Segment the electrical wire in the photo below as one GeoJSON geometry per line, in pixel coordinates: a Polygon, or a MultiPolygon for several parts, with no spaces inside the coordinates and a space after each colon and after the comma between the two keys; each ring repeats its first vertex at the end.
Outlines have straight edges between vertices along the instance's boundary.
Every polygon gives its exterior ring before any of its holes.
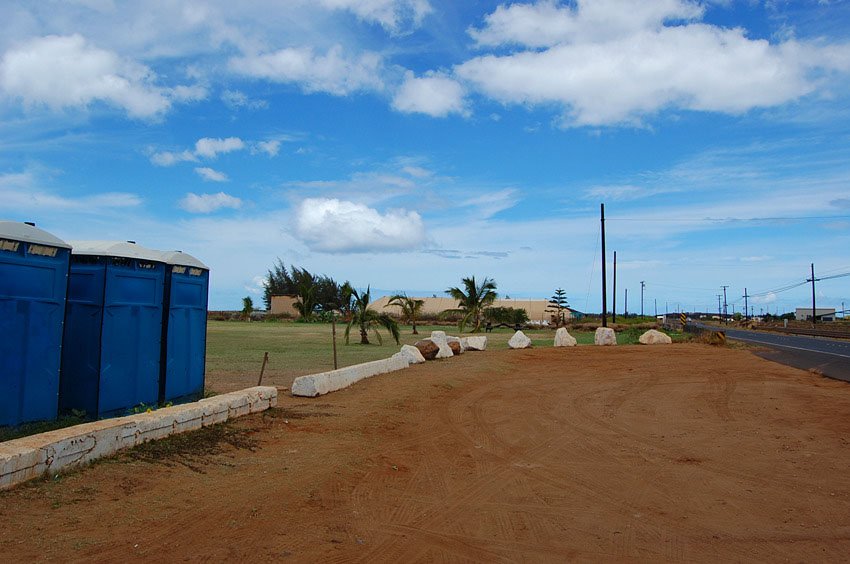
{"type": "Polygon", "coordinates": [[[586,296],[584,311],[588,311],[589,299],[590,294],[592,285],[593,278],[593,274],[595,271],[597,256],[598,251],[599,253],[601,230],[601,224],[597,231],[597,237],[596,244],[594,248],[594,256],[592,261],[586,296]]]}

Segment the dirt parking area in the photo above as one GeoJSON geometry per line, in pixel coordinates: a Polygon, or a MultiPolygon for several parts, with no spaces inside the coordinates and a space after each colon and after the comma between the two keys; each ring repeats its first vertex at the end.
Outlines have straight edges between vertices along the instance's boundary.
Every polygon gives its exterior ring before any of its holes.
{"type": "Polygon", "coordinates": [[[736,561],[846,561],[850,544],[850,385],[766,361],[746,351],[687,344],[664,347],[588,347],[473,353],[369,379],[349,389],[311,400],[282,395],[278,409],[96,464],[81,471],[0,493],[0,561],[110,561],[140,558],[155,562],[231,560],[406,562],[448,561],[509,562],[631,560],[736,561]]]}

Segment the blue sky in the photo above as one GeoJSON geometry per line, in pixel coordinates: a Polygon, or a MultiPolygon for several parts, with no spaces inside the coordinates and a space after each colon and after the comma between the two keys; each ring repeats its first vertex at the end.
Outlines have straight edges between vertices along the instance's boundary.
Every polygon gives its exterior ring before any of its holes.
{"type": "MultiPolygon", "coordinates": [[[[66,240],[129,239],[152,248],[185,250],[211,265],[211,309],[237,309],[246,294],[260,299],[262,277],[276,259],[382,292],[405,291],[412,295],[438,294],[467,275],[495,277],[502,295],[545,298],[563,286],[574,308],[600,311],[599,203],[606,203],[609,278],[613,250],[618,252],[618,311],[623,311],[623,290],[629,288],[629,311],[639,310],[640,281],[646,281],[644,309],[715,309],[722,284],[739,312],[745,286],[758,313],[811,304],[810,286],[770,292],[806,279],[814,261],[818,277],[850,272],[850,6],[839,1],[695,2],[685,0],[542,2],[403,0],[291,0],[283,2],[123,2],[108,0],[0,2],[0,217],[32,222],[66,240]]],[[[839,307],[850,300],[850,277],[822,281],[818,286],[818,305],[839,307]]]]}

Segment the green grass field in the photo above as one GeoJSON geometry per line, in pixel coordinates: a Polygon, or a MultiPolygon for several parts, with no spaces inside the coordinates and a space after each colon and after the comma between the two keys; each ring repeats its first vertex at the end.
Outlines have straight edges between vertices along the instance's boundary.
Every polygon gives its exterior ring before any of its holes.
{"type": "MultiPolygon", "coordinates": [[[[308,324],[285,321],[262,322],[210,321],[208,327],[207,358],[207,376],[235,374],[259,375],[264,352],[268,352],[270,358],[265,374],[275,376],[309,374],[333,369],[332,329],[330,324],[312,323],[308,324]]],[[[352,329],[350,344],[346,345],[343,336],[344,326],[337,325],[337,351],[339,367],[387,358],[400,349],[386,332],[382,330],[383,344],[379,345],[370,333],[371,345],[359,345],[359,333],[352,329]]],[[[470,333],[459,334],[456,326],[425,326],[418,326],[419,335],[413,335],[410,326],[401,326],[401,344],[411,344],[430,335],[432,330],[444,330],[448,335],[465,336],[470,333]]],[[[528,329],[523,332],[531,338],[534,347],[553,347],[554,329],[528,329]]],[[[514,331],[506,328],[499,328],[488,334],[488,350],[508,348],[507,344],[514,331]]],[[[618,344],[635,344],[643,330],[631,328],[618,332],[618,344]]],[[[580,345],[593,345],[594,333],[586,331],[570,331],[580,345]]],[[[673,333],[674,340],[681,340],[682,335],[673,333]]]]}

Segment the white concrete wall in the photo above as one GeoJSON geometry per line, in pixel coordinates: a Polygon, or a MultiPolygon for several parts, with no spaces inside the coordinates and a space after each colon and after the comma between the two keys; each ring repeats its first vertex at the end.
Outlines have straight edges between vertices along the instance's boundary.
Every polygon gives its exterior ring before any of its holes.
{"type": "Polygon", "coordinates": [[[151,412],[92,422],[0,443],[0,489],[4,489],[27,480],[90,462],[94,460],[143,443],[222,422],[235,417],[268,409],[277,405],[277,390],[273,387],[256,387],[203,399],[197,402],[159,409],[151,412]]]}
{"type": "Polygon", "coordinates": [[[398,370],[408,368],[409,363],[403,356],[397,354],[390,358],[346,367],[331,371],[317,374],[298,377],[293,382],[291,392],[293,396],[314,397],[345,388],[365,378],[398,370]]]}

